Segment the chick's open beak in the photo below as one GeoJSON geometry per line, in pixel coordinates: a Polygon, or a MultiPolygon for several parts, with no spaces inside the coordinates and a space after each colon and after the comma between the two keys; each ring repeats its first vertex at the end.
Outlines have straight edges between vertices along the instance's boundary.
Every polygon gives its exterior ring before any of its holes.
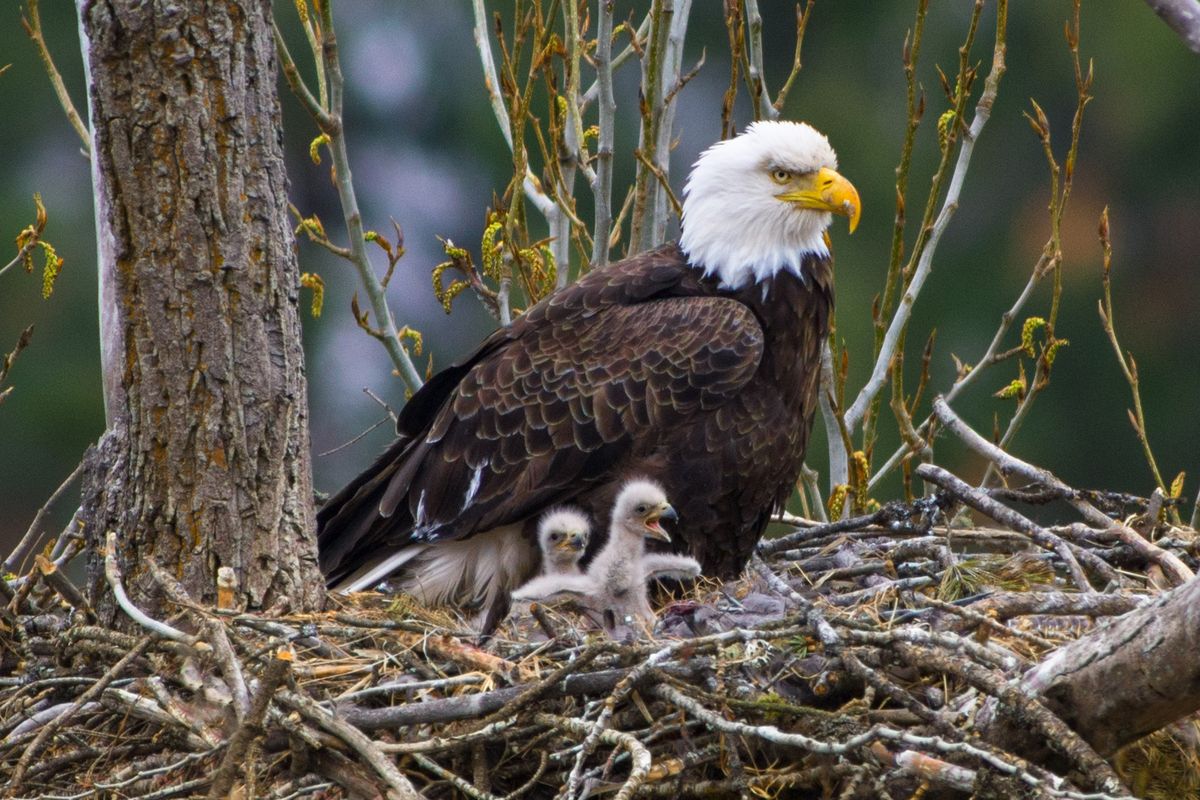
{"type": "Polygon", "coordinates": [[[830,168],[822,168],[809,178],[804,178],[804,184],[794,190],[777,195],[778,199],[794,203],[801,207],[830,212],[847,217],[849,221],[849,229],[852,234],[857,227],[861,211],[860,199],[856,188],[842,175],[830,168]]]}
{"type": "Polygon", "coordinates": [[[660,507],[655,510],[647,519],[645,524],[648,537],[667,542],[671,541],[669,533],[660,526],[660,520],[665,519],[673,521],[678,521],[678,515],[674,508],[667,503],[663,503],[660,507]]]}

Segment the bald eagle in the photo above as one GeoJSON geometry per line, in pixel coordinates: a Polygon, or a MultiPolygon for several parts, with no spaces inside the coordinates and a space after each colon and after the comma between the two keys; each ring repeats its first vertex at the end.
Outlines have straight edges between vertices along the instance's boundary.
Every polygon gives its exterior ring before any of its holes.
{"type": "Polygon", "coordinates": [[[492,621],[502,617],[509,593],[538,571],[537,522],[543,511],[564,503],[586,510],[598,530],[607,530],[615,495],[631,476],[645,476],[660,482],[681,512],[675,548],[697,558],[706,574],[732,578],[743,568],[774,510],[788,499],[800,471],[818,395],[820,351],[829,329],[834,279],[826,231],[834,214],[846,216],[853,232],[860,214],[859,194],[836,170],[837,157],[825,137],[804,122],[757,122],[737,137],[714,144],[698,158],[686,183],[680,240],[590,272],[485,339],[474,352],[434,376],[405,404],[397,423],[398,438],[371,466],[322,507],[318,512],[320,566],[334,590],[361,590],[388,578],[426,603],[484,607],[492,621]]]}

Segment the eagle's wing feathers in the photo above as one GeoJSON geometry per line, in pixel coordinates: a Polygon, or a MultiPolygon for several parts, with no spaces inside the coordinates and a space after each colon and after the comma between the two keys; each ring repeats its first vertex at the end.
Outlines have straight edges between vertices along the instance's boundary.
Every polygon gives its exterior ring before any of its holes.
{"type": "Polygon", "coordinates": [[[763,343],[761,328],[749,310],[737,301],[716,296],[665,297],[627,305],[578,305],[543,324],[529,328],[482,359],[466,373],[434,419],[423,442],[420,470],[396,470],[384,496],[406,499],[417,539],[431,541],[446,535],[460,536],[523,520],[551,503],[565,502],[603,477],[619,459],[630,456],[635,443],[644,450],[653,444],[655,432],[682,423],[697,410],[715,408],[742,389],[760,363],[763,343]]]}

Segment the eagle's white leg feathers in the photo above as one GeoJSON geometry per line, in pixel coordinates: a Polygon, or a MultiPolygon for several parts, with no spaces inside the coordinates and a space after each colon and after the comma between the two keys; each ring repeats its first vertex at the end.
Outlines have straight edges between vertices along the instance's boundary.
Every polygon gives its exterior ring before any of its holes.
{"type": "Polygon", "coordinates": [[[535,571],[538,553],[522,534],[521,525],[511,525],[480,533],[468,539],[409,546],[360,570],[333,588],[339,592],[352,592],[370,589],[401,567],[411,563],[399,585],[401,589],[426,605],[491,606],[535,571]]]}
{"type": "Polygon", "coordinates": [[[383,580],[394,571],[399,569],[419,555],[425,549],[426,545],[417,545],[402,549],[382,559],[367,563],[338,583],[331,587],[331,590],[340,593],[348,593],[362,591],[372,588],[383,580]]]}
{"type": "Polygon", "coordinates": [[[409,570],[401,584],[402,589],[428,605],[492,606],[535,571],[537,560],[536,550],[522,534],[521,525],[511,525],[480,533],[467,539],[420,546],[423,550],[413,569],[409,570]]]}

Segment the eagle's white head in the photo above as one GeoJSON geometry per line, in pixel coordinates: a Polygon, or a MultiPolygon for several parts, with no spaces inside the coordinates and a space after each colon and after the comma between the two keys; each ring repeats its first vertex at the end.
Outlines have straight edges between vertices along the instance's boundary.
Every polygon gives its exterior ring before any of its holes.
{"type": "Polygon", "coordinates": [[[692,265],[705,269],[705,274],[718,276],[722,287],[735,289],[788,270],[805,279],[801,266],[805,254],[829,255],[824,235],[835,213],[848,217],[851,233],[857,225],[861,208],[858,193],[851,183],[836,172],[837,158],[826,137],[805,123],[786,121],[759,121],[738,136],[713,145],[699,156],[685,185],[680,246],[692,265]]]}

